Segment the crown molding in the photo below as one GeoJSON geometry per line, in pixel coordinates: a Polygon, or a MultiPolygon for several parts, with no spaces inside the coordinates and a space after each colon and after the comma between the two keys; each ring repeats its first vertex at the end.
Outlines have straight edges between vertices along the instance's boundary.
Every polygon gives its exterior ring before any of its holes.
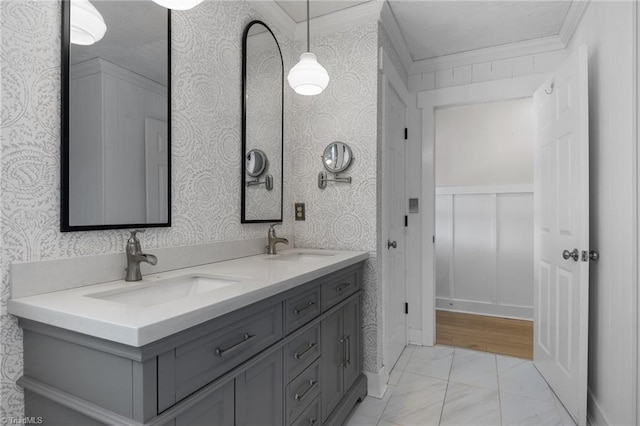
{"type": "Polygon", "coordinates": [[[385,0],[380,12],[380,21],[390,39],[392,44],[399,56],[405,70],[409,70],[413,64],[413,60],[396,19],[387,1],[385,0]]]}
{"type": "MultiPolygon", "coordinates": [[[[332,13],[314,18],[310,19],[311,38],[330,33],[342,31],[352,27],[379,20],[381,9],[384,3],[383,0],[376,0],[358,5],[332,13]]],[[[295,24],[295,41],[306,41],[307,22],[305,21],[295,24]]]]}
{"type": "Polygon", "coordinates": [[[255,1],[250,1],[249,5],[261,15],[263,16],[263,20],[270,26],[276,29],[291,40],[294,40],[296,29],[296,22],[274,1],[257,0],[255,1]]]}
{"type": "Polygon", "coordinates": [[[69,66],[69,79],[78,79],[97,74],[105,74],[135,85],[162,96],[167,97],[167,86],[150,78],[120,66],[102,58],[96,57],[83,62],[69,66]]]}
{"type": "Polygon", "coordinates": [[[575,0],[571,2],[559,33],[559,37],[566,47],[572,38],[580,23],[590,3],[590,0],[575,0]]]}
{"type": "MultiPolygon", "coordinates": [[[[374,0],[369,2],[311,19],[311,38],[340,31],[377,20],[381,22],[409,75],[426,73],[451,68],[565,49],[579,25],[591,0],[573,0],[570,5],[558,35],[497,46],[417,61],[413,61],[396,19],[386,0],[374,0]]],[[[279,30],[282,34],[294,41],[298,42],[306,40],[306,21],[296,23],[274,0],[255,0],[248,3],[262,15],[265,22],[279,30]]]]}
{"type": "Polygon", "coordinates": [[[409,75],[426,73],[444,69],[459,67],[505,59],[564,49],[566,47],[559,35],[554,36],[525,41],[486,48],[417,61],[409,68],[409,75]]]}

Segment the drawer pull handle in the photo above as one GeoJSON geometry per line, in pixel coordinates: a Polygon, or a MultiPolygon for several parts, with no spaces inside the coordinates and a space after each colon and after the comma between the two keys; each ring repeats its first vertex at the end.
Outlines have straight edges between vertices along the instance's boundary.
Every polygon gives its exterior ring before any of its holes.
{"type": "Polygon", "coordinates": [[[343,283],[335,288],[335,291],[339,293],[340,293],[351,285],[351,283],[343,283]]]}
{"type": "Polygon", "coordinates": [[[346,361],[346,365],[349,366],[350,365],[351,357],[351,346],[350,335],[347,335],[346,338],[346,344],[347,352],[346,361]]]}
{"type": "Polygon", "coordinates": [[[306,348],[301,352],[295,352],[292,356],[296,359],[301,359],[305,354],[309,353],[310,350],[318,344],[310,342],[306,348]]]}
{"type": "Polygon", "coordinates": [[[216,355],[221,357],[225,354],[229,352],[231,352],[237,349],[250,340],[255,337],[255,334],[253,334],[245,333],[243,339],[240,341],[225,349],[217,348],[216,347],[215,353],[216,355]]]}
{"type": "Polygon", "coordinates": [[[313,301],[309,301],[302,308],[295,308],[293,312],[297,315],[301,314],[301,313],[315,305],[315,302],[313,301]]]}
{"type": "Polygon", "coordinates": [[[346,345],[347,336],[343,336],[340,340],[340,343],[342,343],[342,347],[343,351],[342,355],[342,361],[340,362],[340,366],[344,368],[348,367],[347,366],[347,362],[346,345]]]}
{"type": "Polygon", "coordinates": [[[317,418],[309,418],[309,425],[311,425],[311,426],[315,424],[317,422],[317,418]]]}
{"type": "Polygon", "coordinates": [[[294,395],[294,399],[299,402],[301,402],[310,391],[314,388],[317,383],[317,381],[312,379],[310,380],[309,381],[309,386],[303,393],[299,394],[297,393],[294,395]]]}

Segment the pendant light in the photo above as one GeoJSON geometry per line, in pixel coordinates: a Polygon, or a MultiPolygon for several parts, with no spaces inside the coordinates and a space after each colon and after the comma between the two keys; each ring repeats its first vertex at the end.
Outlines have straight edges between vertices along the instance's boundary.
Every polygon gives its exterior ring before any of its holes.
{"type": "Polygon", "coordinates": [[[99,11],[87,0],[72,0],[70,4],[70,43],[80,45],[91,45],[103,38],[107,28],[103,18],[99,11]]]}
{"type": "Polygon", "coordinates": [[[178,10],[187,10],[193,8],[199,4],[204,0],[152,0],[156,3],[161,6],[169,9],[178,10]]]}
{"type": "Polygon", "coordinates": [[[289,72],[287,79],[289,84],[297,94],[310,96],[320,94],[327,86],[330,78],[325,68],[317,62],[316,55],[310,52],[309,9],[309,0],[307,0],[307,51],[300,56],[300,60],[289,72]]]}

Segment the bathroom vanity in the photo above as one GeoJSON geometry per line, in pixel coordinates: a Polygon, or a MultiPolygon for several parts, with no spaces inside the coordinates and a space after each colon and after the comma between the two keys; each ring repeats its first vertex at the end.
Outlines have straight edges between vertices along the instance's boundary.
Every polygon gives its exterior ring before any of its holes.
{"type": "Polygon", "coordinates": [[[25,390],[26,416],[42,417],[44,424],[115,425],[291,425],[342,424],[357,401],[366,396],[366,379],[361,370],[361,310],[362,262],[368,257],[366,252],[289,250],[273,256],[260,255],[159,274],[134,285],[115,282],[11,300],[9,311],[19,317],[24,333],[24,375],[18,382],[25,390]],[[188,290],[188,295],[175,293],[176,289],[188,290]]]}

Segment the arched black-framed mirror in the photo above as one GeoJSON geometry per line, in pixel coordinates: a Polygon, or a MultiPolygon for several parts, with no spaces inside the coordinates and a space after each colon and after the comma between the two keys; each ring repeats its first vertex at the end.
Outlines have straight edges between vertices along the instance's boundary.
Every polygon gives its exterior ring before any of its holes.
{"type": "Polygon", "coordinates": [[[283,207],[283,114],[284,68],[281,50],[273,32],[264,22],[255,20],[249,23],[245,29],[243,37],[242,86],[242,152],[243,158],[241,164],[241,223],[272,222],[281,222],[283,207]],[[263,153],[266,160],[265,169],[260,171],[268,178],[257,180],[247,171],[247,156],[258,151],[263,153]]]}
{"type": "Polygon", "coordinates": [[[61,232],[171,226],[171,104],[170,11],[149,0],[94,0],[90,2],[106,25],[104,36],[91,45],[72,44],[71,23],[86,11],[75,9],[83,6],[66,0],[62,2],[62,91],[61,232]]]}

